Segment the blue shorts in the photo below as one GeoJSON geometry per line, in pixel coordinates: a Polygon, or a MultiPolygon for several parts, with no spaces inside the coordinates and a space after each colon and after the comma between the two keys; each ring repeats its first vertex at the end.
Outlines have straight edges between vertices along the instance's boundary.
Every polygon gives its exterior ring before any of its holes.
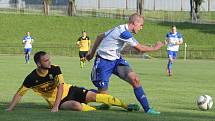
{"type": "Polygon", "coordinates": [[[130,68],[128,63],[122,58],[115,60],[110,60],[104,59],[98,56],[96,56],[96,59],[95,59],[93,68],[91,74],[91,80],[96,87],[100,89],[107,89],[109,84],[109,79],[112,74],[114,74],[120,77],[120,71],[119,73],[117,67],[120,66],[126,66],[130,68]]]}
{"type": "Polygon", "coordinates": [[[31,52],[32,48],[24,48],[24,53],[26,54],[31,52]]]}
{"type": "Polygon", "coordinates": [[[168,50],[168,58],[176,59],[177,55],[177,51],[172,51],[168,50]]]}

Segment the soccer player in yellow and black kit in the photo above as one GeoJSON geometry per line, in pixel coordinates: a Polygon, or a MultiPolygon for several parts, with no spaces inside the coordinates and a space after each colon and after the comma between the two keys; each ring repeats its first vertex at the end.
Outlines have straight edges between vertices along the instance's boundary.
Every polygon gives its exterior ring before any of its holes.
{"type": "Polygon", "coordinates": [[[85,64],[85,60],[86,62],[85,57],[86,55],[90,49],[90,45],[91,43],[90,39],[87,35],[86,31],[82,31],[82,36],[78,38],[80,39],[77,40],[77,44],[79,47],[79,51],[80,63],[80,67],[83,68],[85,64]]]}
{"type": "Polygon", "coordinates": [[[50,108],[51,108],[51,112],[58,112],[59,109],[66,109],[78,111],[88,111],[95,110],[97,109],[86,104],[89,102],[99,102],[107,104],[121,107],[130,111],[135,110],[139,110],[139,106],[135,104],[126,104],[121,101],[121,100],[110,95],[104,94],[98,94],[86,89],[67,84],[64,81],[63,75],[59,66],[51,65],[50,59],[48,54],[47,53],[43,51],[38,51],[34,56],[34,60],[37,66],[37,68],[32,71],[25,79],[23,83],[19,89],[14,96],[7,110],[8,111],[12,111],[15,106],[26,92],[30,89],[31,89],[35,92],[41,96],[47,101],[50,108]]]}

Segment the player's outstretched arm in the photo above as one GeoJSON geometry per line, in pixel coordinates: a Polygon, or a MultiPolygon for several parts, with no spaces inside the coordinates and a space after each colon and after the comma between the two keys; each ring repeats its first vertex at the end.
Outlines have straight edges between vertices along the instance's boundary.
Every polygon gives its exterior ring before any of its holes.
{"type": "Polygon", "coordinates": [[[23,96],[19,95],[18,91],[14,96],[9,106],[6,110],[7,111],[12,111],[13,109],[20,100],[22,97],[23,96]]]}
{"type": "Polygon", "coordinates": [[[92,59],[98,47],[103,39],[105,35],[103,34],[99,34],[101,35],[98,35],[94,44],[89,54],[86,55],[86,58],[88,61],[92,59]]]}
{"type": "Polygon", "coordinates": [[[135,49],[141,52],[150,52],[159,50],[165,43],[158,41],[155,45],[151,47],[149,46],[139,44],[134,47],[135,49]]]}
{"type": "Polygon", "coordinates": [[[58,108],[63,94],[63,84],[60,84],[58,87],[57,95],[55,101],[53,108],[52,107],[51,112],[58,112],[58,108]]]}

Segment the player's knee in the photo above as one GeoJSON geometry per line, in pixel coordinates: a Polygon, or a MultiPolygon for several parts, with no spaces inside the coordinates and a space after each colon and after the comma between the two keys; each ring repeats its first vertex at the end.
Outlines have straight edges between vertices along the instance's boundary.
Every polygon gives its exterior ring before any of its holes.
{"type": "Polygon", "coordinates": [[[170,61],[172,64],[173,60],[174,59],[169,59],[169,63],[170,61]]]}
{"type": "Polygon", "coordinates": [[[134,87],[139,87],[140,85],[140,81],[138,77],[136,76],[132,78],[131,81],[131,85],[134,87]]]}
{"type": "Polygon", "coordinates": [[[87,95],[86,96],[86,102],[95,102],[96,100],[96,93],[91,91],[88,91],[87,95]]]}
{"type": "Polygon", "coordinates": [[[80,58],[80,61],[85,61],[85,58],[80,58]]]}
{"type": "Polygon", "coordinates": [[[67,101],[63,103],[60,107],[62,109],[68,109],[76,111],[82,111],[82,106],[79,102],[71,100],[72,101],[67,101]]]}
{"type": "Polygon", "coordinates": [[[75,102],[73,105],[73,110],[76,111],[82,111],[83,109],[82,104],[81,106],[79,102],[75,102]]]}

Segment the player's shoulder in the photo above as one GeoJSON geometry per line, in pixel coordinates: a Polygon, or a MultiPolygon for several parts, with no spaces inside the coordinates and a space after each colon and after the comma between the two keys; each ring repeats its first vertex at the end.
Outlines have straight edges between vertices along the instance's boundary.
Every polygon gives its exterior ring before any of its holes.
{"type": "Polygon", "coordinates": [[[50,73],[61,74],[61,69],[59,65],[51,65],[51,68],[49,69],[50,73]]]}
{"type": "Polygon", "coordinates": [[[27,38],[26,34],[23,38],[24,39],[26,39],[27,38]]]}
{"type": "Polygon", "coordinates": [[[175,33],[179,36],[183,35],[179,32],[175,33]]]}
{"type": "Polygon", "coordinates": [[[61,67],[58,65],[51,65],[51,70],[58,72],[61,71],[61,67]]]}
{"type": "Polygon", "coordinates": [[[123,24],[125,25],[120,25],[121,29],[119,30],[121,30],[120,34],[120,38],[125,39],[129,39],[133,37],[132,33],[128,30],[127,24],[123,24]]]}
{"type": "Polygon", "coordinates": [[[128,29],[127,24],[120,24],[122,25],[118,25],[116,28],[122,31],[124,31],[128,29]]]}
{"type": "Polygon", "coordinates": [[[174,33],[170,32],[169,32],[166,34],[166,36],[170,36],[174,33]]]}
{"type": "Polygon", "coordinates": [[[32,72],[27,75],[28,78],[34,78],[36,75],[36,70],[35,68],[32,72]]]}
{"type": "Polygon", "coordinates": [[[51,65],[51,69],[60,69],[60,66],[58,65],[53,65],[55,64],[51,65]]]}
{"type": "Polygon", "coordinates": [[[24,86],[29,87],[34,80],[37,79],[38,76],[36,72],[36,70],[35,68],[32,72],[27,75],[23,83],[23,85],[26,85],[24,86]]]}
{"type": "Polygon", "coordinates": [[[88,36],[85,37],[87,38],[85,39],[90,40],[90,37],[88,36]]]}

